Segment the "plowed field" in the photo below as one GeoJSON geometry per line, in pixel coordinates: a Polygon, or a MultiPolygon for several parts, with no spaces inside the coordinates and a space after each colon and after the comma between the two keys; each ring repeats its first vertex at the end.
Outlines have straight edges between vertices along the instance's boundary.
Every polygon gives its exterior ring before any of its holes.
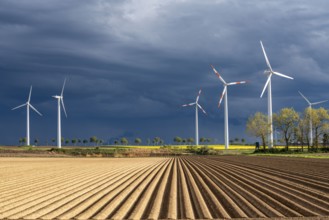
{"type": "Polygon", "coordinates": [[[329,216],[329,160],[234,156],[208,157],[195,157],[191,156],[175,158],[128,158],[122,159],[82,158],[0,158],[0,219],[55,219],[180,219],[244,218],[288,217],[298,217],[329,216]]]}

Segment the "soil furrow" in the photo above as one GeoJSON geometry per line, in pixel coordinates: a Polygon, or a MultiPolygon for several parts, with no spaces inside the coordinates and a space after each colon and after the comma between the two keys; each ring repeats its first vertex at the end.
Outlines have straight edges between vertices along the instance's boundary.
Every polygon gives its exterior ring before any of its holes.
{"type": "MultiPolygon", "coordinates": [[[[271,207],[267,206],[265,207],[263,202],[261,201],[255,201],[258,199],[253,197],[252,198],[250,203],[246,198],[243,197],[251,197],[251,195],[247,193],[249,192],[244,192],[243,193],[244,189],[238,186],[233,182],[228,181],[230,180],[225,179],[221,180],[214,175],[213,172],[214,172],[213,168],[212,168],[208,166],[204,163],[203,164],[196,160],[191,160],[191,163],[195,163],[195,167],[200,171],[198,172],[205,174],[212,182],[229,196],[247,215],[246,217],[250,217],[254,218],[259,217],[267,217],[261,211],[256,208],[253,204],[255,204],[259,207],[264,207],[264,208],[263,211],[266,213],[268,213],[271,207]],[[228,182],[228,184],[223,181],[229,182],[228,182]],[[234,184],[235,188],[232,186],[234,184]],[[238,194],[241,193],[242,195],[238,194]]],[[[273,217],[279,215],[278,213],[274,214],[271,212],[267,216],[271,216],[273,217]]],[[[234,208],[229,204],[225,204],[224,202],[224,205],[230,205],[225,209],[230,210],[234,208]]]]}
{"type": "Polygon", "coordinates": [[[90,219],[104,208],[108,202],[112,200],[118,193],[142,176],[145,172],[145,170],[154,169],[159,164],[151,164],[147,166],[143,167],[134,172],[126,174],[126,175],[116,181],[116,183],[112,185],[103,192],[95,195],[91,198],[81,203],[63,214],[58,217],[60,219],[68,219],[72,218],[83,219],[90,219]]]}
{"type": "MultiPolygon", "coordinates": [[[[151,176],[151,177],[160,169],[165,165],[167,161],[165,161],[160,164],[156,166],[152,167],[152,169],[147,169],[145,173],[144,173],[133,182],[129,185],[121,188],[120,191],[116,192],[116,195],[112,196],[111,200],[106,202],[106,204],[102,206],[102,209],[94,216],[92,216],[92,218],[97,219],[104,219],[111,218],[110,216],[115,214],[122,204],[137,187],[144,181],[151,176]]],[[[89,219],[87,218],[86,218],[81,215],[79,215],[79,219],[89,219]]]]}
{"type": "Polygon", "coordinates": [[[329,215],[329,160],[290,158],[234,156],[178,156],[166,158],[0,158],[0,219],[7,219],[135,219],[204,219],[223,218],[227,219],[276,218],[305,218],[309,217],[321,219],[329,215]]]}

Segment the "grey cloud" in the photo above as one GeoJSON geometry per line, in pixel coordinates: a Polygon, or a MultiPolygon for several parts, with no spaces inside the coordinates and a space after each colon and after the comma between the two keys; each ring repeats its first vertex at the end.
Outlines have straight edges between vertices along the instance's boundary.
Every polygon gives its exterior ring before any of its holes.
{"type": "Polygon", "coordinates": [[[24,135],[24,113],[8,111],[12,106],[20,103],[25,99],[30,85],[34,86],[33,101],[47,116],[42,119],[34,118],[33,125],[39,136],[50,137],[55,136],[54,122],[56,118],[55,103],[50,96],[60,92],[61,86],[65,77],[69,78],[65,94],[65,100],[70,117],[63,122],[63,136],[86,136],[94,134],[108,138],[128,134],[138,135],[145,138],[157,135],[169,140],[175,135],[193,136],[193,111],[180,108],[181,104],[194,99],[198,90],[202,87],[203,91],[200,101],[210,116],[200,118],[204,136],[212,137],[222,141],[223,117],[223,109],[217,109],[217,103],[222,90],[222,86],[208,65],[213,63],[227,81],[249,80],[248,84],[242,86],[229,88],[229,104],[232,136],[244,136],[244,125],[249,115],[257,111],[266,112],[266,96],[261,100],[259,96],[266,80],[263,71],[267,67],[258,41],[262,40],[274,69],[295,77],[294,81],[278,78],[273,79],[273,100],[274,112],[283,106],[296,106],[300,112],[304,107],[298,97],[297,90],[302,90],[313,99],[326,99],[329,66],[328,65],[328,17],[326,9],[329,5],[326,0],[306,1],[263,1],[257,0],[247,1],[229,0],[207,1],[177,1],[143,0],[107,1],[103,0],[91,1],[43,1],[39,0],[25,1],[0,1],[0,73],[3,79],[0,83],[0,109],[3,125],[0,131],[4,132],[2,138],[4,143],[15,143],[17,138],[24,135]],[[4,128],[10,123],[8,131],[4,128]]]}

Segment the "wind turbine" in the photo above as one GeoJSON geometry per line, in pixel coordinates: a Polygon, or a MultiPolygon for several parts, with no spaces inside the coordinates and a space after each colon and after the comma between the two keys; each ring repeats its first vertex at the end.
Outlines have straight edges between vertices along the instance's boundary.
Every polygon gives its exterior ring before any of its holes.
{"type": "Polygon", "coordinates": [[[199,103],[198,103],[201,92],[201,89],[200,89],[198,94],[196,98],[196,101],[192,103],[181,105],[184,107],[188,106],[192,106],[195,105],[195,127],[196,125],[195,130],[196,128],[195,133],[195,141],[197,147],[199,144],[199,139],[198,122],[198,108],[200,108],[205,115],[206,113],[204,109],[203,109],[199,103]]]}
{"type": "Polygon", "coordinates": [[[225,117],[224,130],[225,148],[226,149],[230,148],[229,147],[229,135],[228,118],[228,108],[227,91],[227,86],[235,85],[239,84],[243,84],[247,82],[248,81],[244,81],[227,83],[226,82],[220,75],[216,69],[211,65],[212,68],[215,73],[223,84],[224,86],[224,88],[218,104],[218,108],[219,108],[224,97],[225,95],[225,102],[224,113],[225,117]]]}
{"type": "Polygon", "coordinates": [[[66,79],[65,78],[63,85],[61,93],[61,96],[57,95],[51,96],[54,98],[58,100],[58,115],[57,132],[57,144],[58,148],[61,148],[61,105],[62,105],[66,118],[67,116],[64,104],[63,98],[63,94],[66,81],[66,79]]]}
{"type": "Polygon", "coordinates": [[[262,92],[260,96],[262,99],[262,97],[267,87],[268,99],[268,124],[270,125],[269,129],[268,142],[269,148],[272,148],[273,146],[273,132],[272,113],[272,101],[271,82],[271,78],[273,74],[278,76],[290,79],[294,79],[291,77],[278,72],[273,71],[269,61],[262,43],[262,41],[260,41],[260,42],[265,59],[268,69],[264,71],[264,73],[268,74],[268,77],[262,92]]]}
{"type": "Polygon", "coordinates": [[[311,109],[312,111],[312,106],[315,105],[323,103],[329,101],[327,100],[312,103],[299,91],[298,91],[301,96],[305,99],[309,106],[308,109],[309,107],[310,112],[309,128],[309,134],[310,146],[313,146],[313,140],[312,125],[312,115],[311,112],[312,113],[311,109]]]}
{"type": "Polygon", "coordinates": [[[28,101],[26,103],[16,107],[11,110],[13,110],[26,106],[27,106],[27,127],[26,136],[27,141],[26,143],[28,147],[30,144],[30,124],[29,111],[30,113],[29,109],[32,108],[35,112],[41,116],[43,115],[35,108],[30,104],[32,89],[32,85],[30,88],[29,98],[28,96],[28,101]]]}

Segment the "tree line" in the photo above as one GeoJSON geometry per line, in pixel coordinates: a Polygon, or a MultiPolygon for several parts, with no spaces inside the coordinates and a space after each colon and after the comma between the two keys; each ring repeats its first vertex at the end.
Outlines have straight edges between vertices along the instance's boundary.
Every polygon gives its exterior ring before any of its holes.
{"type": "MultiPolygon", "coordinates": [[[[96,146],[102,145],[107,143],[103,142],[105,141],[96,137],[98,136],[93,136],[88,139],[73,138],[71,139],[62,137],[61,141],[63,145],[70,146],[82,145],[87,146],[91,145],[96,146]]],[[[127,137],[122,137],[117,139],[116,139],[110,144],[117,145],[125,145],[132,144],[139,145],[143,144],[143,140],[142,139],[138,137],[131,140],[131,143],[127,137]]],[[[145,139],[144,144],[147,145],[164,145],[165,141],[159,137],[154,137],[153,139],[149,138],[145,139]]],[[[195,138],[184,138],[177,136],[173,138],[173,142],[176,144],[193,144],[195,140],[193,139],[195,138]]],[[[199,143],[207,144],[212,142],[213,140],[210,138],[201,137],[199,141],[201,142],[199,143]]],[[[47,140],[46,145],[56,145],[56,140],[57,139],[53,138],[48,142],[47,140]]],[[[25,145],[26,143],[26,139],[27,138],[23,137],[19,139],[19,144],[21,145],[25,145]]],[[[39,145],[40,142],[38,138],[35,138],[33,142],[35,146],[39,145]]],[[[239,140],[236,137],[235,141],[239,140]]],[[[244,142],[244,139],[241,139],[242,142],[244,142]]]]}
{"type": "MultiPolygon", "coordinates": [[[[284,143],[286,149],[288,150],[290,145],[292,144],[301,146],[303,151],[305,145],[308,149],[313,148],[318,148],[321,142],[325,147],[329,141],[329,117],[328,110],[322,107],[318,109],[313,109],[307,108],[301,113],[294,110],[294,108],[285,108],[281,109],[278,113],[273,114],[273,127],[282,135],[280,142],[284,143]],[[309,135],[310,125],[310,121],[312,122],[313,146],[310,145],[309,135]]],[[[260,112],[258,112],[251,116],[250,116],[247,122],[246,129],[248,134],[256,137],[261,139],[264,150],[267,144],[267,137],[269,130],[270,126],[268,123],[268,116],[260,112]]]]}

